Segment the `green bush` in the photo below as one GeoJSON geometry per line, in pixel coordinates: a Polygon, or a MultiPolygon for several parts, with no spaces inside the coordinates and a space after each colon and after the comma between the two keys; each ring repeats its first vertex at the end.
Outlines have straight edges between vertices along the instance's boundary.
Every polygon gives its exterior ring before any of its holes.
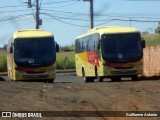
{"type": "Polygon", "coordinates": [[[69,45],[71,46],[64,46],[60,47],[60,51],[69,52],[70,52],[74,51],[75,47],[74,45],[69,45]]]}
{"type": "Polygon", "coordinates": [[[57,69],[75,69],[75,63],[74,52],[61,52],[57,53],[57,60],[56,58],[57,69]]]}
{"type": "Polygon", "coordinates": [[[145,40],[146,41],[146,45],[149,46],[153,46],[160,45],[160,34],[144,34],[143,32],[142,36],[145,40]]]}

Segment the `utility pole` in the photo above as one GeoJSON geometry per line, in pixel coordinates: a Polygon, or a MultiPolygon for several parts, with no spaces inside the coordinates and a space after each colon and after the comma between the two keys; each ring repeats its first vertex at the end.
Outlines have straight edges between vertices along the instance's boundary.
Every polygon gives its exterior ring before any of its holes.
{"type": "Polygon", "coordinates": [[[93,0],[82,0],[85,1],[89,1],[90,3],[90,28],[92,29],[94,26],[94,20],[93,7],[93,0]]]}
{"type": "Polygon", "coordinates": [[[39,29],[39,25],[42,25],[42,21],[39,17],[39,0],[36,0],[36,5],[32,5],[32,1],[30,0],[27,1],[29,2],[24,2],[28,4],[28,8],[32,8],[32,6],[36,6],[36,13],[35,15],[36,27],[34,28],[39,29]]]}
{"type": "Polygon", "coordinates": [[[39,29],[39,0],[36,0],[36,29],[39,29]]]}
{"type": "Polygon", "coordinates": [[[32,8],[31,0],[27,0],[29,1],[24,3],[28,3],[28,8],[32,8]]]}
{"type": "Polygon", "coordinates": [[[92,30],[93,26],[94,28],[94,24],[93,13],[93,0],[90,0],[90,14],[91,26],[90,24],[92,30]]]}
{"type": "Polygon", "coordinates": [[[130,17],[130,28],[131,26],[131,21],[132,21],[130,17]]]}

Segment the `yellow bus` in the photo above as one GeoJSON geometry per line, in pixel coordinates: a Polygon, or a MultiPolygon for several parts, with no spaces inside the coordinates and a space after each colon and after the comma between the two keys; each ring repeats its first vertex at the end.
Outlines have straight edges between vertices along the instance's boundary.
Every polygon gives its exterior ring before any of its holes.
{"type": "Polygon", "coordinates": [[[139,79],[137,78],[138,74],[142,74],[143,64],[143,49],[145,46],[145,41],[141,39],[141,37],[140,33],[137,29],[128,27],[112,26],[100,27],[94,28],[88,31],[88,32],[77,37],[75,41],[75,54],[76,70],[76,74],[79,76],[83,76],[86,83],[87,82],[93,82],[97,77],[100,82],[103,82],[104,77],[105,78],[111,78],[112,81],[120,81],[122,77],[131,77],[133,81],[139,79]]]}
{"type": "Polygon", "coordinates": [[[10,39],[7,45],[7,63],[8,75],[11,80],[38,80],[42,79],[51,82],[55,79],[56,73],[56,63],[55,65],[56,57],[56,50],[58,53],[59,46],[54,40],[54,35],[51,33],[43,30],[33,29],[30,29],[26,30],[22,30],[16,31],[10,39]]]}

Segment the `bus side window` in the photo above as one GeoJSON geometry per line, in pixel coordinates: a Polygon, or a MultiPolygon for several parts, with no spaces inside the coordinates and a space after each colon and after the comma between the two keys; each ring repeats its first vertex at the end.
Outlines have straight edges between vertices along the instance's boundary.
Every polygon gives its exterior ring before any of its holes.
{"type": "Polygon", "coordinates": [[[95,50],[98,52],[100,49],[100,38],[99,34],[95,34],[94,36],[95,44],[95,50]]]}
{"type": "Polygon", "coordinates": [[[99,39],[97,46],[98,51],[100,48],[100,41],[99,39]]]}

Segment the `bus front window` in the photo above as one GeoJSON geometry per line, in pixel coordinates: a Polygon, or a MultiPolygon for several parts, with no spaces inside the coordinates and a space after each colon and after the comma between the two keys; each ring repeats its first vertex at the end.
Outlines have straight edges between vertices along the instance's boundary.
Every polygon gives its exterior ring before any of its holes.
{"type": "Polygon", "coordinates": [[[23,38],[21,39],[19,38],[15,40],[14,49],[14,55],[15,61],[17,65],[26,66],[47,66],[53,64],[55,61],[55,47],[53,38],[49,37],[51,38],[23,38]]]}
{"type": "Polygon", "coordinates": [[[143,53],[142,48],[140,34],[138,33],[125,33],[123,34],[106,34],[102,36],[102,55],[105,60],[112,61],[124,61],[140,59],[141,58],[143,53]]]}

